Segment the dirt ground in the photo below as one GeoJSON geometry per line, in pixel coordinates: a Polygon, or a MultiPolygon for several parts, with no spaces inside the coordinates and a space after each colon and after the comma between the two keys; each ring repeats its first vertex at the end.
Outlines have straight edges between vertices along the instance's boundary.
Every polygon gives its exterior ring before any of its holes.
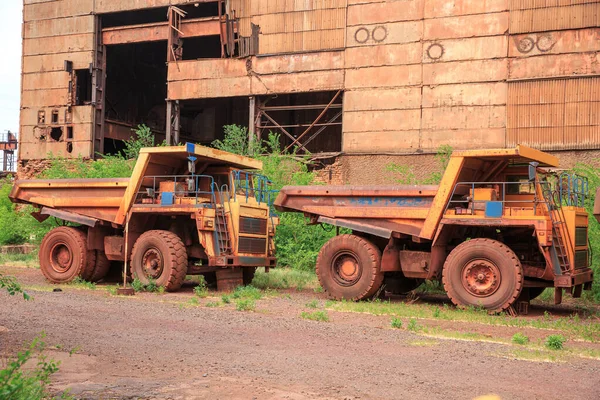
{"type": "MultiPolygon", "coordinates": [[[[175,399],[472,399],[482,395],[495,394],[505,399],[600,399],[600,359],[576,358],[558,362],[525,361],[510,355],[511,345],[476,341],[425,338],[405,330],[390,329],[390,317],[329,311],[330,322],[309,321],[301,318],[300,313],[307,310],[305,304],[315,298],[323,305],[326,297],[311,291],[279,293],[258,301],[255,312],[236,312],[234,304],[216,308],[205,307],[205,303],[214,299],[203,299],[198,306],[190,305],[191,287],[176,294],[139,294],[133,297],[113,297],[105,290],[83,290],[63,286],[61,292],[53,292],[36,269],[0,267],[3,273],[16,275],[21,283],[29,287],[34,300],[26,302],[20,297],[0,293],[0,355],[12,355],[41,332],[46,332],[46,342],[52,346],[49,356],[62,362],[60,371],[53,377],[52,390],[69,389],[77,398],[92,399],[130,398],[175,399]],[[67,350],[75,348],[77,352],[70,357],[67,350]]],[[[488,332],[491,337],[509,337],[517,331],[508,327],[471,326],[459,323],[463,330],[488,332]]],[[[598,343],[583,343],[578,345],[597,347],[598,343]]]]}

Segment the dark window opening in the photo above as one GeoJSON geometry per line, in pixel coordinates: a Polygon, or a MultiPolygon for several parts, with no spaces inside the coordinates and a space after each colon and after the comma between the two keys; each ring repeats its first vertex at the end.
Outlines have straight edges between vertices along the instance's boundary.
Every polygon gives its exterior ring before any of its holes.
{"type": "MultiPolygon", "coordinates": [[[[102,24],[103,28],[151,23],[164,22],[168,20],[167,15],[168,7],[159,7],[157,8],[152,8],[137,10],[106,14],[102,15],[102,24]]],[[[218,16],[218,7],[216,2],[214,3],[200,3],[176,6],[187,13],[185,19],[209,17],[218,16]]]]}
{"type": "Polygon", "coordinates": [[[210,145],[215,139],[223,139],[224,135],[223,127],[226,125],[238,125],[247,127],[249,119],[249,101],[248,97],[233,97],[231,98],[222,98],[208,99],[188,100],[180,102],[180,141],[184,142],[188,141],[198,143],[205,145],[210,145]]]}
{"type": "Polygon", "coordinates": [[[166,59],[167,49],[167,42],[150,42],[111,46],[107,46],[107,69],[105,100],[106,120],[115,121],[122,125],[127,125],[133,128],[140,124],[145,124],[154,131],[164,134],[166,127],[166,105],[167,87],[166,83],[167,73],[166,59]]]}
{"type": "Polygon", "coordinates": [[[44,110],[40,110],[39,112],[38,110],[38,124],[42,124],[41,125],[45,124],[45,112],[44,110]]]}
{"type": "Polygon", "coordinates": [[[191,60],[207,58],[221,58],[221,45],[220,36],[217,35],[213,36],[198,37],[183,39],[183,60],[191,60]]]}
{"type": "Polygon", "coordinates": [[[57,124],[59,120],[59,114],[58,110],[54,110],[53,109],[51,118],[52,124],[57,124]]]}
{"type": "Polygon", "coordinates": [[[81,105],[90,104],[92,99],[92,78],[89,69],[84,69],[75,71],[76,81],[76,92],[75,94],[76,98],[75,105],[81,105]]]}
{"type": "Polygon", "coordinates": [[[72,153],[73,149],[73,143],[71,142],[67,142],[66,145],[66,149],[68,153],[72,153]]]}
{"type": "Polygon", "coordinates": [[[72,140],[73,138],[73,128],[72,126],[68,126],[67,129],[67,140],[72,140]]]}
{"type": "Polygon", "coordinates": [[[125,142],[120,140],[105,138],[104,145],[104,153],[107,154],[117,154],[122,153],[125,148],[125,142]]]}
{"type": "Polygon", "coordinates": [[[50,138],[55,141],[60,141],[62,137],[63,133],[63,128],[61,127],[52,127],[50,133],[50,138]]]}

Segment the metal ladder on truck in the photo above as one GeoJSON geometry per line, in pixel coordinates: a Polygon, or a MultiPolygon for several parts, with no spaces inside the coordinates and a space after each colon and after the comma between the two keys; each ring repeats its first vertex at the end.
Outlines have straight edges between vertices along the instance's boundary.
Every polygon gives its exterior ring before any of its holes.
{"type": "Polygon", "coordinates": [[[557,204],[555,197],[558,193],[548,188],[544,188],[543,193],[548,209],[549,216],[552,224],[552,256],[554,263],[558,266],[560,271],[555,271],[557,275],[561,275],[571,271],[571,265],[569,259],[567,245],[569,239],[563,234],[567,232],[567,227],[560,197],[557,204]]]}
{"type": "Polygon", "coordinates": [[[228,189],[227,185],[223,185],[220,189],[216,183],[213,183],[213,203],[215,210],[215,239],[217,254],[219,255],[224,255],[231,254],[232,250],[231,241],[228,228],[228,218],[227,214],[230,214],[230,211],[225,212],[225,194],[228,193],[228,189]]]}

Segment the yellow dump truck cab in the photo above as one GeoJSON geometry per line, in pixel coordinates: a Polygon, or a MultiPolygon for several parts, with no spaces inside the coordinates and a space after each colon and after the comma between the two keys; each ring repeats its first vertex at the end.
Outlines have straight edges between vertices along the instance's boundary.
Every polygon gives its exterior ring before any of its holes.
{"type": "Polygon", "coordinates": [[[262,163],[256,160],[193,144],[182,146],[142,149],[130,179],[39,180],[17,181],[11,194],[13,201],[34,204],[39,210],[33,215],[41,220],[52,216],[79,224],[79,227],[64,227],[50,231],[43,240],[40,250],[41,271],[53,282],[66,282],[78,276],[91,280],[100,280],[106,273],[111,263],[128,261],[131,275],[146,284],[152,281],[170,291],[179,289],[186,275],[202,274],[210,281],[215,281],[220,289],[226,290],[252,281],[256,267],[273,267],[275,263],[273,239],[276,221],[270,210],[272,192],[267,178],[260,174],[262,163]]]}
{"type": "Polygon", "coordinates": [[[425,280],[441,280],[450,299],[459,306],[481,306],[493,311],[503,311],[517,306],[524,307],[547,287],[555,287],[555,301],[560,304],[564,290],[579,298],[583,289],[589,289],[593,280],[588,247],[588,220],[584,205],[588,194],[587,179],[558,170],[557,157],[523,146],[512,149],[458,151],[453,153],[439,186],[373,186],[285,187],[274,203],[280,211],[300,211],[309,217],[312,223],[325,223],[350,229],[354,233],[335,237],[322,248],[316,266],[320,281],[327,293],[333,298],[364,299],[384,290],[394,293],[404,293],[415,288],[425,280]]]}

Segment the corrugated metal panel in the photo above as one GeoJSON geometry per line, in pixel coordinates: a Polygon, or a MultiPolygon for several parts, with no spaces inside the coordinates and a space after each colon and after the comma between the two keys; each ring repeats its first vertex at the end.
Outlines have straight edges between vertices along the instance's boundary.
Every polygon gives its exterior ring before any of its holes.
{"type": "Polygon", "coordinates": [[[600,0],[512,0],[510,4],[510,34],[582,28],[600,26],[600,0]]]}
{"type": "Polygon", "coordinates": [[[546,150],[579,149],[595,149],[600,148],[600,78],[596,77],[586,78],[562,79],[515,82],[509,82],[507,114],[507,146],[511,147],[520,144],[527,145],[546,150]]]}
{"type": "Polygon", "coordinates": [[[269,1],[251,0],[231,0],[229,4],[229,13],[239,18],[239,31],[241,36],[251,36],[251,23],[260,26],[259,47],[260,54],[272,54],[344,48],[345,43],[346,15],[347,0],[273,0],[269,1]]]}

